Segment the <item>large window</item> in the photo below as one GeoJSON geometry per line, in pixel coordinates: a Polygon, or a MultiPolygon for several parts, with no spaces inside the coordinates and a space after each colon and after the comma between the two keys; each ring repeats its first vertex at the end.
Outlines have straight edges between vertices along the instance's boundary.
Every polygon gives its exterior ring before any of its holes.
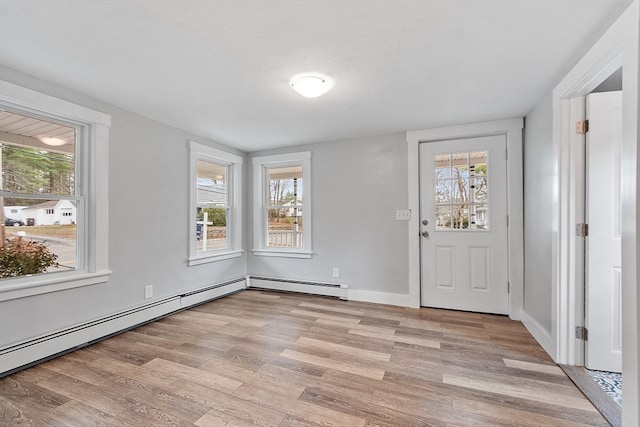
{"type": "Polygon", "coordinates": [[[5,82],[0,81],[2,91],[0,98],[0,300],[5,300],[103,282],[108,279],[107,216],[108,187],[108,132],[110,116],[5,82]]]}
{"type": "Polygon", "coordinates": [[[67,271],[78,267],[76,212],[84,201],[76,188],[76,143],[77,131],[74,126],[32,116],[26,113],[5,110],[0,112],[0,188],[2,192],[0,199],[1,214],[4,225],[0,241],[0,278],[67,271]]]}
{"type": "Polygon", "coordinates": [[[287,154],[253,158],[254,170],[254,253],[258,255],[292,257],[311,257],[311,214],[310,203],[311,199],[310,186],[310,152],[287,154]]]}
{"type": "Polygon", "coordinates": [[[241,195],[241,175],[242,158],[238,156],[201,144],[191,142],[191,196],[190,251],[189,264],[194,265],[217,260],[241,256],[242,252],[241,195]]]}

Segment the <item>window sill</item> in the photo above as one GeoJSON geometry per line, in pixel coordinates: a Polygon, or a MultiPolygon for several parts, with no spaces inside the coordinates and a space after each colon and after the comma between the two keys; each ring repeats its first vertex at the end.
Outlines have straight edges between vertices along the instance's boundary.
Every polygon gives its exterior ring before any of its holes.
{"type": "Polygon", "coordinates": [[[67,273],[50,273],[42,275],[21,277],[9,280],[8,284],[0,282],[0,301],[4,301],[43,294],[80,287],[108,282],[111,271],[106,270],[94,273],[79,272],[67,273]]]}
{"type": "Polygon", "coordinates": [[[213,262],[229,259],[241,257],[245,251],[242,250],[236,250],[232,251],[229,251],[213,253],[205,253],[188,259],[188,266],[193,266],[213,262]]]}
{"type": "Polygon", "coordinates": [[[265,249],[264,249],[253,249],[252,251],[254,255],[259,256],[277,257],[290,258],[303,258],[308,259],[312,258],[313,253],[308,251],[292,250],[265,249]]]}

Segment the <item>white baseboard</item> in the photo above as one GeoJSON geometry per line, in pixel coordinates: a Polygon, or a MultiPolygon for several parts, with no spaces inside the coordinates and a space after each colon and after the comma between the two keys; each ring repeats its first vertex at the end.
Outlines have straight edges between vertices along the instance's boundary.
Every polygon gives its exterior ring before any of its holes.
{"type": "Polygon", "coordinates": [[[549,331],[547,331],[535,320],[530,315],[523,310],[521,312],[521,321],[525,327],[549,355],[555,360],[556,349],[555,342],[549,331]]]}
{"type": "Polygon", "coordinates": [[[256,288],[303,293],[328,296],[334,296],[343,299],[347,299],[348,295],[348,286],[344,284],[337,284],[316,282],[279,278],[273,278],[258,276],[249,276],[247,279],[247,288],[256,288]]]}
{"type": "Polygon", "coordinates": [[[410,295],[406,294],[399,294],[382,292],[350,289],[349,292],[349,300],[359,301],[400,306],[406,307],[410,307],[411,305],[410,295]]]}
{"type": "Polygon", "coordinates": [[[0,376],[30,364],[73,349],[81,347],[101,339],[136,326],[167,315],[173,312],[245,289],[246,278],[240,278],[235,280],[214,285],[193,291],[183,295],[177,295],[107,316],[68,328],[17,344],[0,349],[0,376]]]}

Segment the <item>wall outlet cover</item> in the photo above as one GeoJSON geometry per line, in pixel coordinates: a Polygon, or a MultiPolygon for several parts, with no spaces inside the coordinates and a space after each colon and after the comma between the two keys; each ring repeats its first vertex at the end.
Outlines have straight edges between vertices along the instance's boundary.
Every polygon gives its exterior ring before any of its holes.
{"type": "Polygon", "coordinates": [[[411,218],[411,210],[396,210],[396,212],[395,219],[399,221],[409,221],[411,218]]]}

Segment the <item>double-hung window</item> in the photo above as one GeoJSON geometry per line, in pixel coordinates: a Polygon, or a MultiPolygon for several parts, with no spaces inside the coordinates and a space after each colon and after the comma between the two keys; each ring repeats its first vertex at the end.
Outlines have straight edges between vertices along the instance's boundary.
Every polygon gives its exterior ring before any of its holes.
{"type": "Polygon", "coordinates": [[[0,215],[2,219],[0,237],[0,301],[108,281],[108,265],[108,135],[110,116],[0,80],[0,215]]]}
{"type": "Polygon", "coordinates": [[[242,256],[241,178],[242,174],[242,157],[194,142],[190,142],[191,160],[191,218],[189,226],[190,246],[189,265],[195,265],[217,260],[242,256]]]}
{"type": "Polygon", "coordinates": [[[253,157],[254,177],[254,248],[252,252],[256,255],[306,258],[310,258],[312,254],[311,247],[311,152],[301,152],[287,154],[257,157],[253,157]]]}

